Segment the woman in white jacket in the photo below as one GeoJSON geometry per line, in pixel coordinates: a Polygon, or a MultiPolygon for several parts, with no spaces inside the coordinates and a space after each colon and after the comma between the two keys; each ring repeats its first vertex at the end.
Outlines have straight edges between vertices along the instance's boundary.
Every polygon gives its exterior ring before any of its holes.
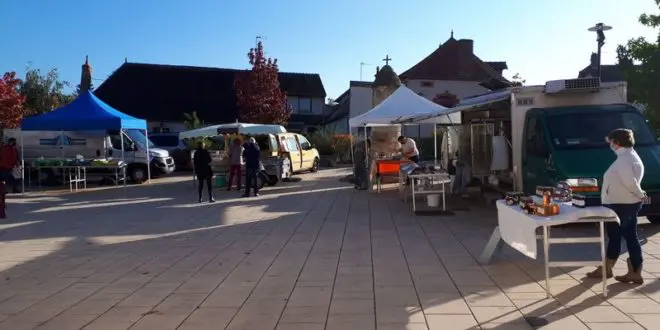
{"type": "MultiPolygon", "coordinates": [[[[620,223],[611,222],[607,224],[607,232],[608,238],[606,272],[608,278],[613,277],[612,268],[620,255],[621,249],[621,238],[625,239],[629,256],[627,261],[628,271],[626,275],[614,277],[617,281],[627,283],[643,284],[643,279],[641,274],[643,259],[637,232],[637,217],[643,203],[647,198],[646,194],[642,189],[640,184],[644,175],[644,166],[639,156],[633,148],[634,144],[633,132],[628,129],[617,129],[608,134],[606,139],[612,150],[616,153],[617,157],[604,174],[601,193],[602,205],[612,209],[618,216],[620,223]]],[[[588,277],[600,278],[602,273],[600,266],[596,271],[587,274],[588,277]]]]}

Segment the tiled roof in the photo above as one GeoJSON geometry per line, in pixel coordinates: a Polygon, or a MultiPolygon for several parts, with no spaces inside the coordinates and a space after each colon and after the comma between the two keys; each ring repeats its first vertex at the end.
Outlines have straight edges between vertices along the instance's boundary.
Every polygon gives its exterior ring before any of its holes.
{"type": "MultiPolygon", "coordinates": [[[[235,73],[245,70],[201,67],[130,63],[124,63],[94,91],[95,95],[115,108],[132,116],[153,121],[181,121],[185,112],[196,111],[199,117],[206,122],[216,123],[233,122],[238,116],[234,86],[235,73]]],[[[319,74],[281,72],[279,77],[281,88],[290,96],[325,98],[326,94],[319,74]]]]}
{"type": "MultiPolygon", "coordinates": [[[[625,76],[624,78],[623,73],[617,65],[602,65],[601,70],[601,82],[612,82],[625,81],[625,76]]],[[[598,71],[597,67],[598,63],[598,58],[596,53],[591,53],[590,64],[578,73],[578,78],[595,77],[598,75],[598,71]]]]}
{"type": "Polygon", "coordinates": [[[494,78],[505,82],[509,82],[500,74],[506,67],[506,62],[484,62],[473,54],[473,41],[468,39],[457,40],[451,37],[433,52],[421,61],[406,71],[400,74],[400,78],[404,80],[418,79],[435,80],[472,81],[484,82],[494,78]]]}

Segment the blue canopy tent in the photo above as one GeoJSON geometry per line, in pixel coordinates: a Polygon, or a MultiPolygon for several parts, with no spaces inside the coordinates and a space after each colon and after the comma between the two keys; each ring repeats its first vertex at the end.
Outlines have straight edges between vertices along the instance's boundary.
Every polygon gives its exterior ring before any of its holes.
{"type": "MultiPolygon", "coordinates": [[[[119,130],[121,135],[124,129],[135,129],[144,130],[148,142],[148,133],[146,120],[136,118],[123,113],[113,108],[88,91],[81,95],[74,101],[60,108],[44,114],[25,118],[22,122],[21,131],[71,131],[94,130],[119,130]]],[[[122,162],[124,159],[124,138],[121,138],[122,162]]],[[[149,143],[146,143],[146,151],[147,159],[149,159],[149,143]]],[[[150,182],[150,166],[147,166],[147,173],[148,179],[150,182]]],[[[21,154],[23,154],[23,140],[21,135],[21,154]]]]}

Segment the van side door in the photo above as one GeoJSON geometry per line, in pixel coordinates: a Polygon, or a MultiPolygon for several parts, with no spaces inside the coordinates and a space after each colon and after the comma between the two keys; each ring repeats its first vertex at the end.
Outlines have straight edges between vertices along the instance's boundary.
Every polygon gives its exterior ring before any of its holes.
{"type": "Polygon", "coordinates": [[[290,157],[291,163],[291,170],[294,172],[300,171],[302,168],[302,150],[301,150],[297,140],[294,135],[287,135],[285,139],[290,157]]]}
{"type": "Polygon", "coordinates": [[[541,115],[529,111],[526,117],[525,121],[523,141],[522,167],[523,189],[526,193],[534,193],[537,186],[552,184],[552,175],[549,171],[552,159],[541,115]]]}
{"type": "Polygon", "coordinates": [[[296,134],[296,137],[300,146],[301,151],[302,155],[302,169],[311,169],[313,165],[315,156],[311,143],[302,135],[296,134]]]}

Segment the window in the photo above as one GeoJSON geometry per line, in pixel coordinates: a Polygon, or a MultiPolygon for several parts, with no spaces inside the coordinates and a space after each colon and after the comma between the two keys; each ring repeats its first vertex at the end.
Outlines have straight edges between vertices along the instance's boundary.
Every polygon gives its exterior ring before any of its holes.
{"type": "Polygon", "coordinates": [[[312,99],[308,98],[299,98],[298,103],[298,112],[303,113],[311,113],[312,111],[312,99]]]}
{"type": "Polygon", "coordinates": [[[608,144],[605,140],[606,135],[613,130],[619,128],[626,128],[630,129],[634,132],[635,136],[636,145],[645,146],[653,145],[657,144],[656,138],[650,129],[644,117],[636,110],[632,111],[594,111],[587,113],[579,113],[561,114],[548,116],[547,121],[548,129],[552,145],[557,149],[575,149],[598,148],[607,148],[608,144]]]}
{"type": "Polygon", "coordinates": [[[543,128],[540,121],[538,117],[534,116],[530,116],[527,122],[526,133],[525,146],[526,156],[538,156],[543,157],[547,156],[548,152],[546,146],[543,132],[543,128]]]}
{"type": "Polygon", "coordinates": [[[287,148],[289,152],[292,152],[299,151],[300,149],[296,140],[294,137],[288,137],[286,138],[287,148]]]}
{"type": "Polygon", "coordinates": [[[434,83],[431,81],[422,81],[421,83],[421,87],[428,87],[430,88],[434,86],[434,83]]]}
{"type": "Polygon", "coordinates": [[[300,146],[302,150],[307,150],[311,149],[311,143],[303,136],[299,135],[298,137],[299,143],[300,141],[300,146]]]}

